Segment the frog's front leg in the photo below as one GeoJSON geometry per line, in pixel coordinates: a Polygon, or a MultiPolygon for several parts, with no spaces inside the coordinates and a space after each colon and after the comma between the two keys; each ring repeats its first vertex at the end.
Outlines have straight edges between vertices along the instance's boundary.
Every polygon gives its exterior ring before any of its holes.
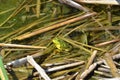
{"type": "Polygon", "coordinates": [[[52,57],[60,53],[61,51],[59,49],[55,49],[47,58],[46,60],[48,60],[52,57]]]}

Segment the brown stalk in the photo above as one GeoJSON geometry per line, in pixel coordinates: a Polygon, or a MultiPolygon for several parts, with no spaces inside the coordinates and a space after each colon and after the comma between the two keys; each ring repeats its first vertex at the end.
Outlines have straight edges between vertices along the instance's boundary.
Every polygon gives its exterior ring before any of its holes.
{"type": "Polygon", "coordinates": [[[97,54],[97,50],[94,50],[93,53],[88,61],[86,68],[87,70],[89,67],[93,62],[97,54]]]}
{"type": "Polygon", "coordinates": [[[57,71],[68,68],[76,66],[78,66],[82,65],[86,62],[82,61],[80,62],[76,62],[64,65],[58,66],[51,68],[47,69],[46,72],[52,72],[57,71]]]}
{"type": "Polygon", "coordinates": [[[90,67],[81,74],[80,79],[81,80],[83,80],[95,69],[97,65],[97,63],[93,63],[95,64],[90,65],[90,67]]]}
{"type": "Polygon", "coordinates": [[[0,43],[0,47],[10,47],[19,48],[23,48],[36,49],[45,48],[47,47],[36,46],[24,45],[14,44],[10,44],[0,43]]]}
{"type": "Polygon", "coordinates": [[[111,74],[99,71],[94,70],[96,71],[93,72],[102,76],[111,77],[113,76],[111,74]]]}
{"type": "Polygon", "coordinates": [[[37,0],[36,7],[36,15],[38,19],[40,15],[40,0],[37,0]]]}
{"type": "Polygon", "coordinates": [[[120,42],[115,43],[117,44],[108,52],[112,55],[115,55],[118,51],[119,53],[120,46],[120,42]]]}
{"type": "Polygon", "coordinates": [[[73,45],[74,46],[75,46],[87,52],[88,53],[92,54],[92,52],[88,49],[84,47],[73,42],[73,40],[62,37],[58,37],[61,39],[73,45]]]}
{"type": "MultiPolygon", "coordinates": [[[[60,36],[61,39],[65,40],[67,42],[77,47],[79,46],[79,47],[82,46],[81,49],[82,49],[86,51],[85,49],[82,48],[87,47],[93,49],[101,51],[106,52],[107,51],[93,46],[88,45],[66,38],[60,36]],[[83,47],[83,46],[85,46],[83,47]],[[78,45],[78,46],[77,45],[78,45]],[[79,45],[80,45],[80,46],[79,45]]],[[[87,51],[88,53],[89,51],[87,51]]],[[[90,53],[91,53],[91,50],[90,53]]]]}
{"type": "MultiPolygon", "coordinates": [[[[96,62],[89,66],[89,68],[82,73],[80,77],[80,80],[85,80],[83,79],[87,77],[85,76],[88,76],[97,66],[98,65],[102,64],[103,62],[104,64],[104,60],[103,60],[96,62]]],[[[117,60],[120,59],[120,54],[117,54],[112,57],[113,60],[117,60]]]]}
{"type": "Polygon", "coordinates": [[[73,80],[78,74],[78,72],[76,72],[76,73],[69,77],[68,80],[73,80]]]}
{"type": "Polygon", "coordinates": [[[72,23],[77,21],[82,20],[89,17],[96,15],[96,13],[94,12],[92,13],[86,14],[82,16],[77,17],[63,22],[57,23],[53,25],[40,29],[37,30],[33,32],[27,34],[23,34],[23,35],[17,37],[16,39],[19,40],[23,40],[27,38],[29,38],[36,35],[46,32],[50,30],[51,30],[64,26],[64,25],[72,23]]]}
{"type": "Polygon", "coordinates": [[[104,42],[94,45],[98,47],[107,45],[108,44],[114,43],[115,42],[120,41],[120,39],[115,39],[113,40],[104,42]]]}
{"type": "Polygon", "coordinates": [[[106,53],[105,55],[105,59],[109,67],[110,67],[111,73],[114,77],[119,77],[119,74],[117,69],[111,56],[110,53],[106,53]]]}
{"type": "Polygon", "coordinates": [[[108,19],[110,27],[112,24],[112,16],[111,9],[112,11],[111,6],[112,5],[108,5],[107,9],[108,19]]]}
{"type": "Polygon", "coordinates": [[[115,30],[120,30],[120,26],[107,26],[105,27],[95,27],[89,28],[91,27],[83,28],[78,28],[79,30],[90,31],[97,31],[108,30],[112,30],[110,31],[115,30]]]}
{"type": "Polygon", "coordinates": [[[60,1],[62,3],[64,3],[73,7],[77,9],[82,10],[86,12],[89,12],[89,10],[81,5],[71,0],[57,0],[60,1]]]}
{"type": "MultiPolygon", "coordinates": [[[[25,57],[18,59],[10,62],[5,65],[7,66],[11,67],[10,66],[14,67],[18,67],[26,63],[27,63],[27,58],[25,57]]],[[[41,51],[37,53],[35,53],[31,56],[34,58],[37,58],[44,55],[49,54],[55,47],[52,45],[47,48],[46,49],[44,52],[41,51]]]]}
{"type": "Polygon", "coordinates": [[[81,3],[96,4],[104,4],[109,5],[107,4],[114,5],[120,5],[120,1],[118,0],[74,0],[81,3]]]}
{"type": "Polygon", "coordinates": [[[103,72],[108,73],[110,73],[110,69],[109,68],[100,67],[96,70],[103,72]]]}

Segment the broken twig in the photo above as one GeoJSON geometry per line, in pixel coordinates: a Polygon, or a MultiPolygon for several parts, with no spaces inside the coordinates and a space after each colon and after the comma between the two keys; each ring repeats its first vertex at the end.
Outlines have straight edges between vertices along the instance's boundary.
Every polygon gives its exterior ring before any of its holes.
{"type": "Polygon", "coordinates": [[[74,0],[81,3],[94,4],[104,4],[109,5],[107,4],[114,5],[120,5],[120,0],[74,0]]]}
{"type": "Polygon", "coordinates": [[[77,3],[72,0],[57,0],[60,1],[62,3],[64,3],[71,6],[76,8],[80,10],[82,10],[86,12],[90,11],[89,10],[81,5],[77,3]]]}
{"type": "Polygon", "coordinates": [[[82,62],[77,62],[65,65],[54,67],[46,70],[46,72],[51,72],[64,69],[76,66],[81,65],[85,63],[84,61],[80,61],[82,62]]]}
{"type": "Polygon", "coordinates": [[[19,48],[23,48],[32,49],[36,49],[47,48],[45,47],[36,46],[24,45],[14,44],[10,44],[0,43],[0,46],[3,47],[8,47],[19,48]]]}
{"type": "Polygon", "coordinates": [[[108,53],[105,54],[105,59],[109,67],[110,67],[111,73],[114,77],[119,77],[118,71],[116,67],[110,54],[108,53]]]}
{"type": "Polygon", "coordinates": [[[108,41],[101,43],[94,45],[98,47],[107,45],[108,44],[114,43],[115,42],[120,41],[120,39],[113,39],[115,40],[108,41]]]}
{"type": "Polygon", "coordinates": [[[39,66],[34,60],[32,56],[27,56],[27,60],[38,72],[45,80],[51,80],[45,72],[44,69],[41,69],[43,68],[39,66]]]}
{"type": "Polygon", "coordinates": [[[97,53],[96,49],[95,52],[94,50],[89,60],[88,61],[86,68],[87,70],[89,67],[93,62],[97,54],[97,53]]]}

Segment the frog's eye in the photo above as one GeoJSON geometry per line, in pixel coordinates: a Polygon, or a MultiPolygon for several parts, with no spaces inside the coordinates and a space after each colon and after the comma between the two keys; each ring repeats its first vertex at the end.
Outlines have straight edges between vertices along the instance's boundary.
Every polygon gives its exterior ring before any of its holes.
{"type": "Polygon", "coordinates": [[[52,42],[55,43],[55,40],[53,38],[52,42]]]}

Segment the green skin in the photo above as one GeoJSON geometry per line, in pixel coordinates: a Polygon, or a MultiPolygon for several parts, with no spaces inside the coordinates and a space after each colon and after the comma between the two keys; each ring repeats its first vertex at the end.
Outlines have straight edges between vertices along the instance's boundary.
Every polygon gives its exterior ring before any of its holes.
{"type": "Polygon", "coordinates": [[[54,38],[52,41],[55,45],[59,51],[70,51],[72,48],[73,47],[66,42],[58,38],[54,38]]]}

